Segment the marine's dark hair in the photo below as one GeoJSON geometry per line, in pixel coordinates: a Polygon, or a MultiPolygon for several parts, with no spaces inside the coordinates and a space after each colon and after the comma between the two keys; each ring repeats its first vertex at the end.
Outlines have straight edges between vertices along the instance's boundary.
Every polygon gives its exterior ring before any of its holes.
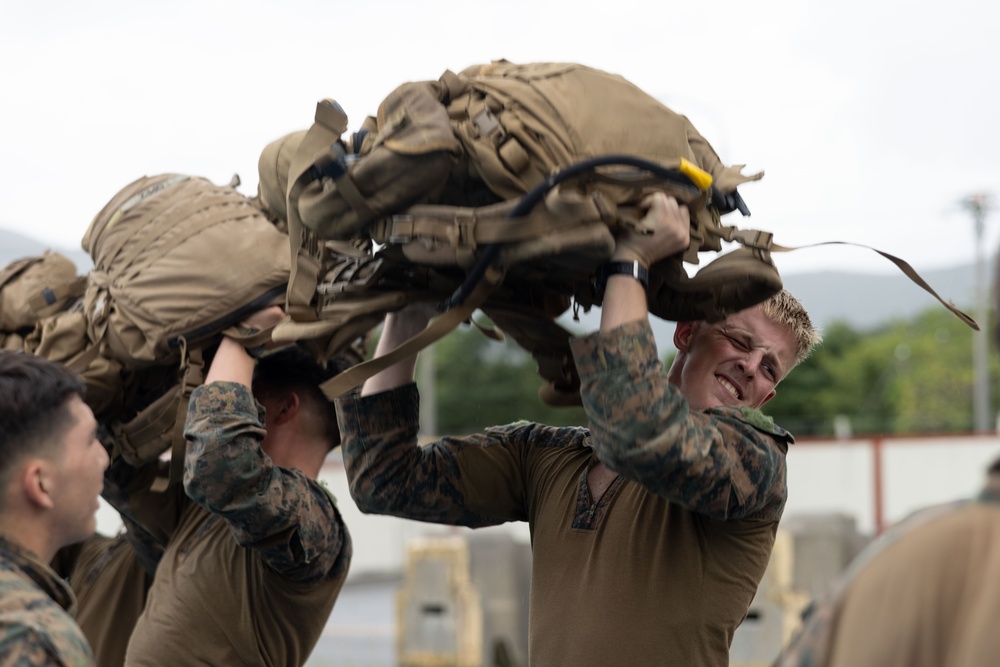
{"type": "Polygon", "coordinates": [[[319,363],[314,356],[300,346],[293,345],[262,357],[258,362],[254,372],[253,387],[255,393],[264,393],[275,396],[294,391],[314,405],[322,418],[324,431],[332,449],[339,445],[341,441],[335,406],[322,392],[319,385],[353,365],[351,358],[345,355],[338,355],[325,364],[319,363]]]}
{"type": "Polygon", "coordinates": [[[81,377],[62,365],[21,351],[0,350],[0,479],[9,472],[14,464],[26,455],[47,453],[63,433],[71,427],[72,414],[67,403],[74,396],[84,397],[86,387],[81,377]]]}

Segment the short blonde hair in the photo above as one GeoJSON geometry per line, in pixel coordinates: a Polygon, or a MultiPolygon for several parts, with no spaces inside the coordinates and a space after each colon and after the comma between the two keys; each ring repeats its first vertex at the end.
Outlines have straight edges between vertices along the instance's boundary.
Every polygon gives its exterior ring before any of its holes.
{"type": "Polygon", "coordinates": [[[787,327],[793,334],[796,341],[796,351],[793,364],[797,365],[807,358],[822,340],[822,335],[818,328],[814,326],[804,306],[787,290],[783,289],[760,304],[761,309],[774,323],[787,327]]]}

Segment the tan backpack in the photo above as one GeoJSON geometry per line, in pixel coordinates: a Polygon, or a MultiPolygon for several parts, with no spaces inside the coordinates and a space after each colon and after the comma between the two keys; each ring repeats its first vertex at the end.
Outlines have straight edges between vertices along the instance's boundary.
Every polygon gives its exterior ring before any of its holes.
{"type": "Polygon", "coordinates": [[[140,178],[120,191],[95,217],[81,242],[94,261],[84,299],[90,339],[106,345],[108,354],[130,369],[180,362],[182,350],[217,342],[222,332],[262,307],[283,302],[291,263],[287,237],[270,222],[256,203],[230,186],[218,186],[203,178],[174,174],[140,178]]]}
{"type": "MultiPolygon", "coordinates": [[[[539,371],[549,384],[542,396],[554,403],[571,403],[579,383],[568,347],[569,334],[551,321],[572,304],[585,310],[601,302],[595,288],[595,271],[613,252],[615,232],[639,223],[639,204],[648,193],[659,190],[678,198],[692,213],[691,243],[686,252],[650,266],[649,312],[668,320],[717,320],[769,298],[783,286],[769,253],[788,249],[774,244],[770,233],[722,225],[722,216],[734,210],[750,214],[736,187],[764,174],[742,175],[742,165],[726,166],[690,122],[621,77],[571,62],[518,64],[502,61],[444,74],[439,80],[404,84],[391,93],[355,135],[344,138],[348,117],[335,101],[319,102],[314,124],[299,141],[288,178],[287,211],[290,238],[295,255],[288,295],[289,322],[274,331],[277,338],[289,339],[328,326],[343,330],[368,326],[377,311],[387,312],[431,290],[440,298],[440,285],[458,285],[441,303],[442,314],[422,333],[393,353],[349,370],[326,386],[330,396],[345,392],[382,368],[438,339],[480,307],[539,360],[539,371]],[[681,262],[698,264],[700,251],[721,252],[723,241],[737,241],[742,247],[717,258],[690,278],[681,262]],[[323,241],[354,242],[373,241],[380,250],[361,257],[323,241]],[[414,274],[412,265],[428,269],[414,274]]],[[[972,319],[946,304],[973,326],[972,319]]]]}
{"type": "MultiPolygon", "coordinates": [[[[201,350],[219,341],[224,333],[239,338],[238,323],[256,310],[285,302],[290,258],[287,235],[275,226],[255,200],[239,193],[234,185],[218,186],[203,178],[176,173],[139,178],[118,192],[93,220],[81,243],[94,260],[83,301],[87,335],[103,356],[122,366],[124,405],[108,423],[115,435],[116,452],[135,465],[150,461],[172,446],[174,450],[170,479],[178,480],[183,458],[183,425],[191,392],[204,381],[201,350]]],[[[265,339],[270,331],[243,339],[248,346],[265,339]]]]}
{"type": "Polygon", "coordinates": [[[87,282],[87,276],[78,276],[76,266],[67,256],[48,250],[44,254],[16,260],[0,270],[0,349],[21,350],[64,364],[81,375],[86,383],[86,401],[99,419],[116,414],[122,407],[121,365],[100,355],[97,347],[90,344],[82,308],[82,298],[87,282]]]}
{"type": "Polygon", "coordinates": [[[71,300],[82,295],[86,284],[86,277],[77,277],[77,268],[73,261],[60,253],[48,251],[41,255],[28,257],[12,262],[0,270],[0,331],[11,332],[30,330],[42,319],[65,308],[71,300]]]}

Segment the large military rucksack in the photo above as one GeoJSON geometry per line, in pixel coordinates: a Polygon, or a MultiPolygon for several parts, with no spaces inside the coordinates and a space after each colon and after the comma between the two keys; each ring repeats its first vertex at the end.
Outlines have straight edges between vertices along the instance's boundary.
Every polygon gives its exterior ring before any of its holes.
{"type": "Polygon", "coordinates": [[[621,77],[573,63],[514,64],[501,61],[397,87],[354,135],[346,138],[347,116],[333,100],[319,102],[313,126],[296,143],[287,181],[287,213],[294,260],[288,294],[289,322],[275,330],[276,337],[289,339],[327,326],[349,340],[352,328],[373,326],[379,315],[414,299],[445,293],[441,315],[422,333],[394,353],[351,369],[326,387],[331,395],[342,393],[371,374],[439,338],[479,307],[534,355],[551,390],[542,396],[551,402],[571,402],[578,383],[568,345],[569,334],[552,321],[573,303],[584,310],[601,303],[595,288],[595,271],[612,253],[616,231],[639,223],[639,204],[649,192],[662,191],[674,196],[691,210],[691,243],[686,252],[650,266],[649,311],[666,320],[716,320],[765,300],[782,288],[769,252],[786,249],[774,244],[769,233],[722,225],[722,216],[734,210],[750,214],[736,187],[763,174],[742,175],[741,166],[726,166],[690,122],[621,77]],[[700,251],[721,252],[723,241],[737,241],[742,247],[717,258],[690,278],[681,263],[698,264],[700,251]],[[364,241],[374,242],[375,251],[365,251],[364,241]]]}
{"type": "MultiPolygon", "coordinates": [[[[259,308],[284,302],[290,259],[287,236],[271,222],[255,200],[238,193],[234,185],[218,186],[203,178],[178,173],[139,178],[118,192],[93,220],[81,242],[94,261],[83,300],[87,336],[104,356],[121,364],[129,380],[123,389],[128,399],[125,408],[110,422],[119,452],[134,465],[151,460],[173,445],[177,454],[183,446],[182,429],[190,393],[203,382],[202,351],[220,340],[223,334],[241,337],[236,325],[259,308]]],[[[248,346],[264,337],[244,337],[248,346]]],[[[183,457],[174,456],[175,474],[183,457]]]]}

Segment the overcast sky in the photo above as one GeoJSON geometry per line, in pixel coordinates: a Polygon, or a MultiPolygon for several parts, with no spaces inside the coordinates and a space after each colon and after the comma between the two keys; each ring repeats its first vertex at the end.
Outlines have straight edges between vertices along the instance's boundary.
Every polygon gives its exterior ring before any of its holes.
{"type": "MultiPolygon", "coordinates": [[[[437,78],[443,71],[500,58],[516,61],[576,61],[621,74],[692,120],[725,160],[767,172],[763,180],[740,188],[754,216],[748,221],[726,216],[727,223],[773,231],[779,244],[798,245],[827,240],[855,241],[902,256],[920,270],[970,263],[975,255],[972,217],[959,202],[975,191],[1000,195],[999,8],[988,2],[791,1],[657,2],[373,0],[348,3],[331,0],[236,1],[108,2],[5,2],[0,4],[0,225],[63,247],[77,247],[91,219],[117,190],[144,173],[185,172],[224,182],[239,172],[245,194],[255,193],[257,156],[269,141],[310,124],[317,99],[333,96],[349,113],[353,130],[398,83],[437,78]]],[[[863,271],[893,272],[896,268],[871,251],[835,246],[776,256],[778,269],[788,272],[841,266],[863,271]]],[[[986,245],[992,250],[1000,236],[1000,210],[987,217],[986,245]]]]}

